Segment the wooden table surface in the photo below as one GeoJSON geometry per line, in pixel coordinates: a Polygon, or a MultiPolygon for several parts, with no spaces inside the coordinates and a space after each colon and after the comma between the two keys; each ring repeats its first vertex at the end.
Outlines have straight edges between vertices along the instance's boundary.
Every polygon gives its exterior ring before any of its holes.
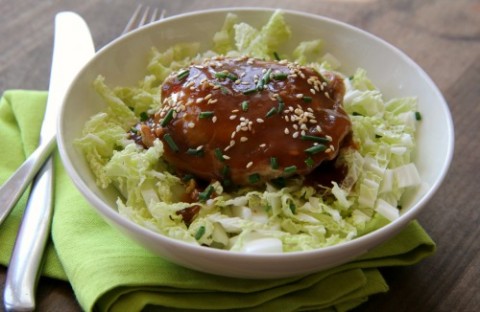
{"type": "MultiPolygon", "coordinates": [[[[391,268],[382,270],[391,288],[388,293],[374,296],[355,311],[480,311],[480,183],[479,139],[480,127],[480,0],[474,0],[327,0],[313,1],[304,0],[222,1],[204,0],[190,1],[144,0],[144,4],[166,9],[167,16],[206,8],[262,5],[304,11],[334,18],[361,28],[382,38],[403,50],[428,73],[443,93],[453,114],[456,136],[456,150],[451,168],[441,188],[421,213],[419,220],[438,245],[438,253],[417,265],[403,268],[391,268]]],[[[82,15],[90,26],[97,49],[103,46],[120,34],[139,1],[115,1],[107,0],[73,1],[0,0],[2,13],[0,17],[0,92],[10,89],[39,89],[45,91],[48,87],[54,16],[58,11],[71,10],[82,15]]],[[[41,277],[39,285],[38,298],[40,311],[80,311],[79,307],[68,283],[41,277]]],[[[6,268],[0,266],[0,292],[3,292],[6,268]]]]}

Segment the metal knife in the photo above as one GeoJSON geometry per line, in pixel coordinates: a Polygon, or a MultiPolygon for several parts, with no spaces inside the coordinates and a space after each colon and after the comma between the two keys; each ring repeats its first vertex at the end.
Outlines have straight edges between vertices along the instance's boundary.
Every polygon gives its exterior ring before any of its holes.
{"type": "MultiPolygon", "coordinates": [[[[24,311],[35,310],[35,290],[38,279],[45,247],[49,237],[51,220],[53,213],[53,156],[51,156],[43,166],[35,177],[32,189],[17,237],[7,273],[4,296],[4,303],[6,311],[24,311]]],[[[95,54],[94,45],[88,27],[83,19],[74,12],[61,12],[55,16],[55,31],[52,64],[46,111],[40,134],[40,145],[49,143],[55,137],[58,112],[71,82],[82,67],[95,54]]]]}

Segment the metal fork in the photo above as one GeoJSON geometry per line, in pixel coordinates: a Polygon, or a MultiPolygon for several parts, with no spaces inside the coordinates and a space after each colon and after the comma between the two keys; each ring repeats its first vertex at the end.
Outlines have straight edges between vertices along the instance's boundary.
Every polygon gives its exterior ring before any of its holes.
{"type": "Polygon", "coordinates": [[[140,3],[137,7],[126,26],[122,33],[122,35],[127,33],[137,28],[139,28],[155,21],[163,19],[165,16],[165,10],[158,11],[158,8],[151,8],[147,6],[143,7],[140,3]]]}
{"type": "MultiPolygon", "coordinates": [[[[27,273],[22,275],[22,280],[19,285],[17,283],[10,285],[14,288],[21,287],[22,296],[14,300],[9,304],[8,311],[31,311],[35,309],[35,287],[38,280],[39,272],[42,268],[39,261],[41,260],[44,252],[45,244],[40,244],[39,239],[45,236],[45,242],[48,238],[50,226],[36,226],[41,222],[46,222],[50,223],[51,220],[45,220],[37,216],[28,219],[29,228],[33,228],[38,229],[36,236],[32,238],[35,242],[21,240],[17,239],[11,259],[15,259],[21,255],[29,255],[29,261],[15,262],[15,269],[27,273]],[[28,266],[36,269],[28,270],[24,266],[28,266]]],[[[130,31],[148,24],[155,21],[163,18],[166,12],[163,10],[159,13],[159,9],[153,9],[139,5],[134,12],[122,34],[123,35],[130,31]]],[[[26,221],[23,219],[21,229],[26,221]]],[[[50,213],[48,219],[52,218],[50,213]]],[[[25,237],[27,240],[31,237],[25,237]]]]}

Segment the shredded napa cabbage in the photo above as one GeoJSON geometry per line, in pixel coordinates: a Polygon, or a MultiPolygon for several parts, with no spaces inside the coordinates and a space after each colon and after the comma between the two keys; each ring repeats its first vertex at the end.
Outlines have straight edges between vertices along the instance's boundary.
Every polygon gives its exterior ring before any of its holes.
{"type": "MultiPolygon", "coordinates": [[[[387,100],[369,79],[365,70],[359,69],[349,78],[345,77],[346,92],[343,105],[352,120],[353,138],[359,149],[344,149],[336,161],[347,166],[348,172],[341,184],[332,183],[331,189],[321,192],[303,184],[301,178],[289,179],[283,188],[269,183],[262,189],[241,188],[233,192],[226,192],[218,181],[212,185],[216,198],[194,203],[181,202],[186,186],[179,178],[169,172],[168,165],[162,161],[163,147],[161,140],[156,140],[151,148],[143,149],[127,138],[127,131],[141,120],[143,114],[153,112],[161,106],[160,91],[161,83],[171,72],[214,55],[247,55],[267,59],[278,57],[277,50],[293,36],[280,11],[276,11],[260,30],[241,21],[235,14],[228,14],[222,27],[213,37],[212,50],[200,52],[198,43],[177,44],[161,52],[157,48],[152,48],[146,76],[136,86],[109,88],[101,75],[94,82],[95,89],[106,103],[106,110],[94,116],[85,125],[83,135],[75,143],[82,149],[99,186],[103,188],[113,185],[119,190],[118,209],[121,214],[141,225],[170,237],[194,244],[242,252],[286,252],[310,250],[342,243],[374,230],[399,217],[402,195],[406,189],[420,184],[420,178],[412,158],[415,140],[417,102],[415,98],[398,98],[387,100]],[[194,206],[201,207],[196,217],[187,227],[179,211],[194,206]]],[[[340,61],[323,49],[323,40],[318,39],[300,43],[291,55],[281,56],[312,67],[319,71],[339,69],[340,61]]]]}

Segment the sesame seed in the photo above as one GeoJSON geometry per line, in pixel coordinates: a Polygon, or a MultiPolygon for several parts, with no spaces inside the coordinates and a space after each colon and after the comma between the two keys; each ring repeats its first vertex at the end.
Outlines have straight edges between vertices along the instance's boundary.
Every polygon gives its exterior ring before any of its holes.
{"type": "Polygon", "coordinates": [[[292,136],[294,138],[298,138],[299,134],[299,132],[297,131],[293,133],[292,136]]]}
{"type": "Polygon", "coordinates": [[[259,123],[264,123],[264,120],[260,118],[258,118],[255,120],[259,123]]]}
{"type": "Polygon", "coordinates": [[[240,138],[241,143],[242,142],[246,142],[248,139],[248,138],[244,136],[240,138]]]}
{"type": "Polygon", "coordinates": [[[288,128],[285,128],[284,131],[284,133],[288,135],[290,132],[288,128]]]}
{"type": "Polygon", "coordinates": [[[195,127],[195,123],[191,122],[189,122],[188,125],[189,128],[194,128],[195,127]]]}
{"type": "Polygon", "coordinates": [[[230,158],[230,157],[224,154],[223,156],[222,154],[222,158],[226,160],[229,160],[230,158]]]}
{"type": "Polygon", "coordinates": [[[237,115],[232,115],[228,118],[231,120],[233,120],[237,118],[237,115]]]}
{"type": "Polygon", "coordinates": [[[266,143],[263,143],[259,145],[261,148],[265,148],[266,147],[266,143]]]}
{"type": "Polygon", "coordinates": [[[332,137],[329,135],[325,135],[326,138],[330,141],[332,141],[332,137]]]}
{"type": "Polygon", "coordinates": [[[214,124],[217,120],[217,116],[213,116],[212,119],[212,121],[214,124]]]}
{"type": "Polygon", "coordinates": [[[204,97],[205,100],[209,100],[212,96],[212,94],[209,94],[204,97]]]}
{"type": "Polygon", "coordinates": [[[316,93],[315,89],[311,88],[310,91],[313,95],[314,94],[316,93]]]}
{"type": "Polygon", "coordinates": [[[251,161],[248,163],[247,163],[246,167],[247,169],[251,167],[253,164],[253,162],[251,161]]]}
{"type": "Polygon", "coordinates": [[[300,99],[303,98],[304,95],[300,93],[298,94],[296,94],[296,98],[300,99]]]}

